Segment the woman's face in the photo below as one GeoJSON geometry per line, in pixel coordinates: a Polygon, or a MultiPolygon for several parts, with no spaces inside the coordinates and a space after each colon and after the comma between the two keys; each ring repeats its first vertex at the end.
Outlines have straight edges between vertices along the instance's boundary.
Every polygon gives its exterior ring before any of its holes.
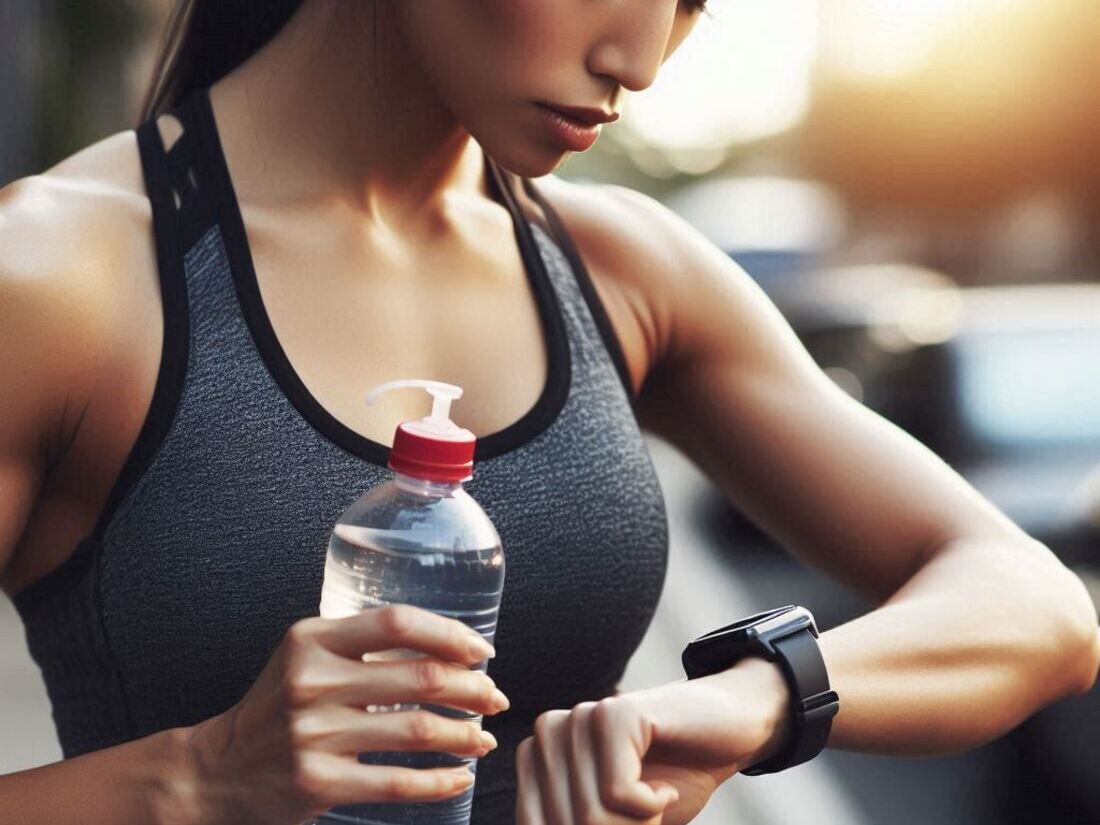
{"type": "Polygon", "coordinates": [[[538,177],[551,172],[570,151],[554,133],[537,101],[566,106],[595,108],[610,112],[621,110],[621,89],[639,91],[651,86],[661,65],[683,42],[701,15],[695,0],[420,0],[398,3],[403,39],[441,100],[481,146],[502,165],[523,176],[538,177]]]}

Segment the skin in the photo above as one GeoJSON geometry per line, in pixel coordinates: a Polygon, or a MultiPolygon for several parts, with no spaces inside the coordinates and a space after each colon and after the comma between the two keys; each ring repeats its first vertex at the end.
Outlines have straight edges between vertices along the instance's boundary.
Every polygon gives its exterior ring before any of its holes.
{"type": "MultiPolygon", "coordinates": [[[[429,374],[468,389],[455,420],[480,436],[502,429],[532,407],[547,375],[538,320],[506,213],[482,187],[481,146],[503,166],[536,182],[566,221],[624,350],[642,426],[680,447],[724,493],[794,554],[872,599],[878,609],[820,636],[822,652],[841,703],[829,746],[880,753],[927,755],[965,751],[1009,730],[1045,704],[1090,689],[1100,665],[1096,612],[1079,580],[919,443],[845,395],[818,369],[773,305],[729,258],[661,204],[622,187],[568,184],[549,175],[566,157],[540,130],[532,100],[621,109],[623,94],[649,88],[666,58],[687,39],[699,13],[671,0],[429,0],[378,4],[376,30],[370,4],[311,0],[269,46],[212,87],[211,97],[269,315],[293,365],[322,404],[355,430],[388,445],[394,421],[422,415],[421,398],[395,393],[373,409],[360,404],[359,389],[401,374],[429,374]],[[424,314],[419,298],[428,287],[445,297],[424,314]],[[479,290],[456,319],[454,298],[479,290]],[[431,336],[401,335],[412,319],[431,336]],[[356,356],[367,348],[378,356],[368,366],[356,356]]],[[[12,389],[0,395],[0,584],[11,595],[55,568],[90,529],[137,434],[153,390],[163,334],[149,211],[132,130],[110,136],[44,172],[0,189],[0,384],[12,389]]],[[[517,752],[517,823],[689,822],[722,781],[781,746],[786,732],[787,689],[774,665],[751,658],[724,672],[546,712],[517,752]]],[[[233,721],[220,717],[177,736],[157,753],[183,775],[224,746],[233,721]]],[[[162,117],[161,133],[169,144],[179,126],[162,117]]],[[[167,794],[164,810],[196,809],[167,794]]],[[[185,794],[198,780],[173,784],[171,793],[185,794]]]]}

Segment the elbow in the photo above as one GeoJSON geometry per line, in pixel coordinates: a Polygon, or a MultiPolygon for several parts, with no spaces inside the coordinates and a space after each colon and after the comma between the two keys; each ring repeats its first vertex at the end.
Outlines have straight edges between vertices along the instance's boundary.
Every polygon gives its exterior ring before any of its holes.
{"type": "Polygon", "coordinates": [[[1089,692],[1095,686],[1100,670],[1100,621],[1092,595],[1082,578],[1060,561],[1044,544],[1030,542],[1031,555],[1019,557],[1029,561],[1017,567],[1015,598],[1010,597],[1012,621],[1030,625],[1028,634],[1036,646],[1031,666],[1025,666],[1026,678],[1036,691],[1030,713],[1055,701],[1089,692]]]}
{"type": "Polygon", "coordinates": [[[1094,611],[1091,616],[1092,622],[1086,627],[1077,649],[1081,652],[1075,655],[1075,662],[1081,675],[1079,683],[1073,695],[1080,695],[1090,692],[1095,685],[1100,671],[1100,628],[1097,621],[1097,615],[1094,611]]]}
{"type": "Polygon", "coordinates": [[[1065,665],[1065,673],[1072,676],[1068,689],[1070,695],[1080,695],[1088,692],[1095,686],[1100,670],[1100,623],[1095,605],[1085,585],[1080,578],[1070,570],[1064,569],[1068,580],[1068,591],[1059,606],[1065,629],[1063,636],[1065,642],[1062,647],[1065,665]]]}
{"type": "Polygon", "coordinates": [[[1086,658],[1088,665],[1085,671],[1085,680],[1080,690],[1080,695],[1089,692],[1095,686],[1100,670],[1100,627],[1093,625],[1092,633],[1088,643],[1086,658]]]}

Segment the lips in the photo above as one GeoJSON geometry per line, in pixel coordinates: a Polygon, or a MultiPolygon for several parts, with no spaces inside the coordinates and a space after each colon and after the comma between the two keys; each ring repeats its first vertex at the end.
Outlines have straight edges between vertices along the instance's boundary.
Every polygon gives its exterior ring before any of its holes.
{"type": "Polygon", "coordinates": [[[585,107],[575,107],[539,102],[538,105],[555,112],[564,117],[575,122],[582,127],[591,127],[601,124],[613,122],[619,118],[618,112],[609,114],[600,109],[585,107]]]}
{"type": "Polygon", "coordinates": [[[548,137],[552,138],[560,148],[576,152],[586,151],[594,144],[600,134],[601,124],[590,125],[573,118],[554,108],[540,103],[535,105],[548,137]]]}

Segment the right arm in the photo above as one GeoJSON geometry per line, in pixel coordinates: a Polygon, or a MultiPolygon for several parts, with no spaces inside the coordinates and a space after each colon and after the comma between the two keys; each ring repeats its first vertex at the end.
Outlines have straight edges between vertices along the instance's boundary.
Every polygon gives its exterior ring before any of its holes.
{"type": "Polygon", "coordinates": [[[188,728],[175,728],[106,749],[0,777],[0,809],[22,825],[164,825],[177,822],[198,822],[195,812],[187,812],[188,794],[179,792],[175,779],[188,776],[188,728]]]}
{"type": "Polygon", "coordinates": [[[97,340],[91,289],[80,287],[79,273],[67,272],[54,249],[40,248],[45,223],[57,226],[65,217],[45,219],[54,210],[48,194],[49,185],[28,177],[0,189],[0,408],[0,583],[10,595],[10,565],[46,478],[74,432],[78,412],[87,403],[89,383],[102,349],[97,340]]]}
{"type": "MultiPolygon", "coordinates": [[[[0,190],[0,544],[0,582],[9,594],[9,566],[45,481],[69,441],[103,350],[93,301],[86,284],[60,264],[57,247],[43,247],[41,234],[61,226],[65,217],[49,194],[50,184],[39,176],[16,181],[0,190]]],[[[168,798],[173,790],[167,777],[182,775],[186,767],[186,731],[174,729],[101,751],[0,777],[0,809],[24,825],[64,825],[80,823],[150,823],[160,801],[168,798]]]]}
{"type": "MultiPolygon", "coordinates": [[[[292,624],[253,685],[235,706],[194,726],[171,728],[123,744],[0,777],[0,809],[23,825],[292,825],[337,805],[361,802],[432,801],[451,797],[468,787],[473,775],[465,767],[420,769],[359,764],[355,754],[365,751],[428,751],[480,757],[497,745],[477,724],[423,710],[371,714],[364,709],[370,704],[433,703],[493,716],[508,707],[490,678],[477,668],[492,651],[480,635],[459,621],[400,604],[334,620],[314,616],[292,624]],[[422,658],[363,662],[363,653],[399,648],[421,651],[422,658]]],[[[36,175],[0,189],[0,585],[12,593],[11,561],[52,467],[61,459],[97,383],[111,385],[110,375],[128,346],[118,336],[119,289],[105,276],[119,268],[89,258],[109,246],[109,226],[79,220],[72,213],[73,191],[36,175]]]]}
{"type": "Polygon", "coordinates": [[[169,729],[133,741],[49,765],[0,777],[0,810],[14,812],[22,825],[294,825],[338,805],[368,802],[444,801],[468,788],[474,775],[464,767],[423,769],[359,764],[355,755],[362,751],[441,751],[465,757],[481,757],[497,746],[494,738],[469,721],[446,718],[427,710],[369,714],[363,708],[372,703],[429,702],[494,716],[509,706],[487,675],[476,668],[493,648],[477,633],[456,620],[404,605],[394,605],[339,619],[309,617],[292,624],[259,677],[237,705],[194,726],[169,729]],[[414,648],[428,655],[415,659],[362,662],[362,652],[414,648]]]}

